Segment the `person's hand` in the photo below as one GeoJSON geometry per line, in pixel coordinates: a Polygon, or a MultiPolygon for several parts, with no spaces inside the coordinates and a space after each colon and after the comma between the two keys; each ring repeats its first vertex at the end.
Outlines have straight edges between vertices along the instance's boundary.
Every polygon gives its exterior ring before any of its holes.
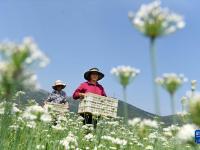
{"type": "Polygon", "coordinates": [[[80,100],[81,98],[82,100],[85,96],[85,93],[79,93],[80,100]]]}

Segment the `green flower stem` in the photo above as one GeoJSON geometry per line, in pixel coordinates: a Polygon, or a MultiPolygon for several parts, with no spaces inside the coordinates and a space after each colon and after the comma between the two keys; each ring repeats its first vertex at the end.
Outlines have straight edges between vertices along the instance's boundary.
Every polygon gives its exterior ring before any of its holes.
{"type": "Polygon", "coordinates": [[[192,88],[191,93],[192,93],[191,98],[193,98],[195,94],[195,90],[193,89],[192,88]]]}
{"type": "Polygon", "coordinates": [[[20,105],[21,98],[21,94],[19,94],[18,101],[18,105],[20,109],[21,103],[20,105]]]}
{"type": "Polygon", "coordinates": [[[155,42],[156,38],[155,37],[151,37],[150,40],[150,51],[151,61],[152,75],[153,91],[154,95],[155,107],[155,111],[157,115],[160,115],[160,105],[159,96],[158,87],[155,82],[155,81],[157,74],[156,58],[156,53],[155,42]]]}
{"type": "Polygon", "coordinates": [[[127,100],[126,87],[127,86],[123,86],[123,93],[124,107],[124,122],[127,123],[128,121],[128,111],[127,100]]]}
{"type": "Polygon", "coordinates": [[[173,116],[172,119],[173,117],[173,123],[175,123],[176,122],[175,117],[175,101],[174,94],[170,94],[171,106],[171,112],[173,116]]]}
{"type": "Polygon", "coordinates": [[[182,104],[182,111],[183,113],[185,109],[185,105],[183,104],[182,104]]]}

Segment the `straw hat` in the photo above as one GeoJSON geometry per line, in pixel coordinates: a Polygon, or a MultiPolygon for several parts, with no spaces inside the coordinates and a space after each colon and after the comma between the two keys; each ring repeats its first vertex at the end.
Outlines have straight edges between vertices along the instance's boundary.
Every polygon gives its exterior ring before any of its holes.
{"type": "Polygon", "coordinates": [[[90,69],[86,72],[84,74],[84,78],[89,81],[90,79],[91,72],[92,73],[98,73],[98,80],[101,80],[104,76],[104,74],[100,72],[98,68],[92,68],[90,69]]]}
{"type": "Polygon", "coordinates": [[[62,86],[62,90],[63,89],[66,87],[66,83],[65,85],[61,80],[56,80],[58,81],[55,81],[54,85],[51,87],[55,90],[56,90],[56,86],[62,86]]]}

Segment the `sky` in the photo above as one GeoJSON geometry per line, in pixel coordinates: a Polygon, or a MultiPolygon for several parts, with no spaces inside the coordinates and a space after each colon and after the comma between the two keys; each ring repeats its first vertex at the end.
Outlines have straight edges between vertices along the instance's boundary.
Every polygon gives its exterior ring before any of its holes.
{"type": "MultiPolygon", "coordinates": [[[[42,89],[52,92],[51,85],[58,79],[63,80],[67,85],[66,92],[68,96],[72,95],[74,90],[84,81],[83,73],[92,67],[97,67],[105,74],[105,78],[99,82],[104,86],[108,96],[113,96],[122,99],[122,89],[118,82],[110,73],[111,69],[119,65],[129,65],[142,71],[129,86],[127,90],[128,96],[128,103],[149,112],[154,113],[154,103],[152,91],[149,46],[149,39],[145,37],[132,26],[128,18],[128,11],[136,12],[142,4],[150,3],[152,0],[16,0],[0,0],[0,41],[7,39],[14,41],[21,41],[24,37],[29,36],[33,37],[39,46],[50,58],[51,62],[45,69],[37,70],[38,79],[42,89]]],[[[180,30],[173,34],[158,39],[156,44],[157,52],[157,59],[158,75],[171,72],[182,73],[190,80],[195,79],[200,81],[200,71],[199,67],[200,61],[200,22],[199,18],[200,10],[198,7],[200,4],[200,0],[162,0],[162,6],[167,7],[171,10],[184,16],[186,23],[186,27],[182,30],[180,30]]],[[[169,94],[160,87],[161,115],[167,115],[171,114],[169,94]]],[[[188,82],[181,87],[177,92],[176,97],[176,111],[181,112],[181,97],[185,95],[186,91],[190,90],[190,83],[188,82]]]]}

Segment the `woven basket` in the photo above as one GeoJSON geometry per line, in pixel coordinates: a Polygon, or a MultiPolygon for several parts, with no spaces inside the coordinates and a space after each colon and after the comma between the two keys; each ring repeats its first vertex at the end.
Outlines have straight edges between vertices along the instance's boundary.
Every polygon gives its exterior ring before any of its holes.
{"type": "Polygon", "coordinates": [[[78,111],[79,114],[88,113],[90,113],[94,115],[101,116],[99,115],[104,116],[116,118],[117,116],[118,100],[115,99],[110,97],[101,96],[91,93],[87,93],[83,100],[80,101],[78,111]]]}
{"type": "Polygon", "coordinates": [[[49,109],[52,111],[58,112],[61,113],[69,112],[69,104],[67,103],[63,104],[51,103],[47,102],[44,106],[44,108],[49,109]]]}

